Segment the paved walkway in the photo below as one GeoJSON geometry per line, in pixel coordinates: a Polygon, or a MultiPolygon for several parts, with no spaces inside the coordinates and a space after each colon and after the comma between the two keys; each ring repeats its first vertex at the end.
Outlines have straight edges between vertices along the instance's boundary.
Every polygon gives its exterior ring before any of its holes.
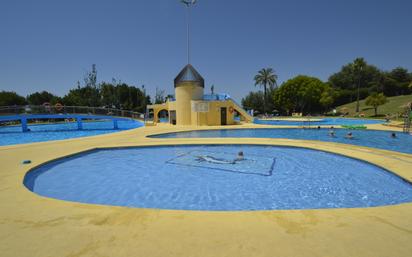
{"type": "MultiPolygon", "coordinates": [[[[336,256],[410,257],[412,250],[412,203],[381,207],[367,208],[276,211],[211,212],[203,211],[179,211],[117,207],[84,204],[47,198],[34,194],[23,186],[22,182],[25,174],[39,164],[79,152],[102,147],[122,147],[127,146],[193,144],[242,144],[289,145],[329,151],[368,161],[398,174],[407,180],[412,181],[412,155],[343,144],[300,140],[249,138],[220,138],[158,139],[145,137],[151,134],[196,129],[188,127],[171,127],[164,124],[154,127],[146,127],[117,133],[59,141],[0,147],[0,256],[136,256],[249,256],[279,256],[332,257],[336,256]],[[22,166],[21,161],[29,158],[33,163],[22,166]]],[[[251,124],[239,126],[241,128],[266,126],[251,124]]],[[[220,129],[221,127],[208,127],[204,129],[220,129]]],[[[375,130],[383,128],[372,125],[375,130]]]]}

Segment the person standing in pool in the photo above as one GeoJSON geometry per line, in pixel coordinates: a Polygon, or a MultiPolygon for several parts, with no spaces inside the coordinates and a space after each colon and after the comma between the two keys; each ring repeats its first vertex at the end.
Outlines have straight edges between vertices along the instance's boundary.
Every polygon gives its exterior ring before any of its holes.
{"type": "Polygon", "coordinates": [[[332,125],[328,133],[328,135],[331,137],[335,137],[335,133],[334,128],[332,125]]]}

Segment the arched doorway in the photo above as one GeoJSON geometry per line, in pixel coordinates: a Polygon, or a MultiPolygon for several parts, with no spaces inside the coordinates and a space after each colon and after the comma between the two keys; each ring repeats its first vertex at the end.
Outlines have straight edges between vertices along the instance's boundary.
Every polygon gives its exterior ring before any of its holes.
{"type": "Polygon", "coordinates": [[[159,111],[157,115],[158,121],[161,123],[168,123],[169,121],[169,114],[168,110],[164,109],[163,109],[159,111]]]}

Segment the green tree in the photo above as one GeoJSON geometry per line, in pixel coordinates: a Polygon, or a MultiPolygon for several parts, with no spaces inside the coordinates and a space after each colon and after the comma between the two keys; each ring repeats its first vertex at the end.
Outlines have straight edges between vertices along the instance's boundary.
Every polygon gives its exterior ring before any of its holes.
{"type": "Polygon", "coordinates": [[[117,93],[116,86],[112,84],[104,82],[100,84],[100,89],[101,105],[107,107],[113,108],[118,108],[119,104],[118,94],[117,93]]]}
{"type": "Polygon", "coordinates": [[[87,106],[94,107],[101,106],[100,101],[100,93],[98,88],[93,87],[89,85],[82,87],[81,87],[79,82],[78,81],[76,89],[71,89],[68,94],[63,97],[63,102],[65,105],[78,106],[87,106]]]}
{"type": "Polygon", "coordinates": [[[365,104],[373,107],[375,112],[375,116],[377,116],[378,105],[379,106],[385,104],[387,101],[386,96],[382,93],[377,93],[375,92],[366,98],[365,104]]]}
{"type": "Polygon", "coordinates": [[[392,96],[403,95],[412,93],[411,87],[410,89],[408,84],[412,83],[412,75],[408,73],[407,69],[401,67],[397,67],[389,72],[385,72],[384,74],[384,78],[382,80],[382,84],[384,94],[388,96],[392,96]]]}
{"type": "Polygon", "coordinates": [[[329,107],[333,104],[334,100],[334,93],[331,87],[328,86],[322,93],[320,98],[319,101],[319,102],[325,109],[327,111],[329,107]]]}
{"type": "Polygon", "coordinates": [[[96,66],[94,63],[92,66],[92,70],[84,75],[84,86],[81,86],[79,80],[77,83],[77,88],[70,90],[68,94],[63,97],[63,101],[65,105],[85,106],[96,107],[101,106],[100,89],[97,84],[97,73],[96,66]]]}
{"type": "Polygon", "coordinates": [[[51,93],[46,91],[41,91],[43,92],[36,92],[27,96],[27,102],[31,105],[41,105],[44,103],[50,103],[54,105],[55,104],[59,102],[59,104],[62,100],[61,98],[51,93]]]}
{"type": "Polygon", "coordinates": [[[292,112],[298,111],[304,113],[320,112],[325,108],[324,105],[325,103],[329,103],[328,97],[325,92],[329,93],[331,89],[327,84],[316,78],[307,76],[300,75],[289,80],[284,83],[278,88],[274,94],[274,101],[277,107],[283,112],[289,115],[292,112]],[[324,98],[321,102],[322,94],[324,98]]]}
{"type": "Polygon", "coordinates": [[[259,73],[254,77],[255,82],[255,86],[259,86],[263,87],[264,91],[264,97],[263,110],[264,112],[268,111],[266,109],[268,97],[267,90],[268,92],[268,87],[273,90],[277,83],[278,76],[277,76],[272,68],[264,68],[257,72],[259,73]]]}
{"type": "Polygon", "coordinates": [[[26,99],[23,97],[14,92],[6,91],[0,91],[0,106],[4,106],[21,105],[25,105],[26,103],[26,99]]]}
{"type": "Polygon", "coordinates": [[[133,110],[139,112],[144,112],[147,104],[150,104],[150,96],[146,96],[142,90],[134,86],[130,86],[125,83],[115,81],[113,82],[119,84],[114,84],[103,82],[96,87],[97,88],[87,85],[82,87],[78,81],[77,88],[70,90],[68,94],[62,99],[65,105],[87,106],[97,106],[123,109],[128,110],[133,110]],[[90,98],[96,97],[95,103],[91,105],[90,98]]]}
{"type": "Polygon", "coordinates": [[[264,93],[261,91],[257,91],[259,92],[251,92],[241,100],[241,103],[244,109],[249,110],[253,110],[258,113],[264,113],[263,107],[264,103],[264,93]]]}
{"type": "Polygon", "coordinates": [[[130,110],[132,110],[134,106],[133,97],[133,93],[130,87],[125,83],[123,83],[116,86],[116,93],[119,99],[119,106],[118,108],[130,110]]]}
{"type": "Polygon", "coordinates": [[[376,90],[377,88],[382,87],[382,80],[383,72],[376,67],[367,63],[363,58],[357,58],[351,63],[344,65],[339,72],[333,74],[329,77],[328,81],[336,93],[334,105],[341,105],[347,103],[352,102],[357,99],[358,91],[360,99],[364,98],[368,96],[370,91],[376,90]],[[357,90],[359,85],[359,91],[357,90]]]}

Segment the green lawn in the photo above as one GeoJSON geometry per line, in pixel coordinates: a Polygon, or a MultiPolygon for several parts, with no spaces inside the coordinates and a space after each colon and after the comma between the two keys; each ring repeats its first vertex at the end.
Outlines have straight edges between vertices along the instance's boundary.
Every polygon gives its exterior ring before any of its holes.
{"type": "MultiPolygon", "coordinates": [[[[400,106],[404,106],[407,102],[412,102],[412,95],[401,95],[403,96],[387,97],[388,102],[385,104],[378,107],[378,116],[385,116],[386,114],[390,114],[395,115],[396,113],[401,114],[405,110],[400,106]]],[[[370,117],[374,116],[374,107],[365,105],[365,100],[360,100],[360,113],[364,113],[365,117],[370,117]]],[[[351,103],[336,107],[337,110],[342,112],[342,108],[348,108],[349,116],[355,116],[356,114],[355,109],[356,111],[356,101],[351,103]]]]}

